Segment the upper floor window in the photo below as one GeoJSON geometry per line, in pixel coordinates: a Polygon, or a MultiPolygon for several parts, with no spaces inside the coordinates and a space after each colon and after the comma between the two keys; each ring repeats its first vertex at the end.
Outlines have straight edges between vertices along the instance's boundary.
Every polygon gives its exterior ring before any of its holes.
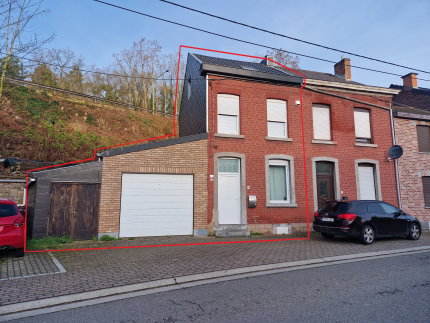
{"type": "Polygon", "coordinates": [[[217,99],[217,108],[218,114],[217,125],[217,132],[224,134],[233,134],[238,135],[240,134],[239,125],[239,96],[223,94],[218,94],[217,99]]]}
{"type": "Polygon", "coordinates": [[[319,140],[331,140],[331,130],[330,111],[330,107],[326,105],[318,104],[313,104],[313,123],[314,135],[314,139],[319,140]]]}
{"type": "Polygon", "coordinates": [[[359,108],[355,108],[354,111],[354,119],[355,127],[356,141],[358,142],[371,143],[371,137],[370,114],[370,110],[366,109],[359,108]]]}
{"type": "Polygon", "coordinates": [[[287,105],[286,101],[269,99],[267,101],[267,119],[268,137],[276,137],[287,138],[287,105]]]}
{"type": "Polygon", "coordinates": [[[417,130],[418,142],[419,152],[430,152],[430,127],[422,125],[416,126],[417,130]]]}

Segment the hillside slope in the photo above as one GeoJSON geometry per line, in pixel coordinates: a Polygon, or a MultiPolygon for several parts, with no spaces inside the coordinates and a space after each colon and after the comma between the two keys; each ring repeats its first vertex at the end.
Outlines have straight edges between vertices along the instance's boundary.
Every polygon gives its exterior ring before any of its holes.
{"type": "Polygon", "coordinates": [[[0,101],[0,152],[1,158],[11,157],[24,159],[57,162],[66,162],[89,158],[93,157],[94,149],[166,135],[173,133],[173,122],[172,117],[167,117],[140,110],[134,110],[123,107],[97,103],[83,99],[78,99],[61,94],[50,93],[8,83],[5,83],[3,95],[0,101]]]}

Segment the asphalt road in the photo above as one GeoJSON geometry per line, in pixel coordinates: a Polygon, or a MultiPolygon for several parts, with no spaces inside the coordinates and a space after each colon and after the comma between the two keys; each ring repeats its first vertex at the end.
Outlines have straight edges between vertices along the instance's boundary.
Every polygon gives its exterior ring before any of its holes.
{"type": "Polygon", "coordinates": [[[36,323],[47,322],[105,322],[126,323],[149,322],[337,322],[429,322],[430,312],[430,251],[417,254],[356,262],[255,277],[194,287],[116,301],[108,303],[37,316],[10,322],[36,323]]]}

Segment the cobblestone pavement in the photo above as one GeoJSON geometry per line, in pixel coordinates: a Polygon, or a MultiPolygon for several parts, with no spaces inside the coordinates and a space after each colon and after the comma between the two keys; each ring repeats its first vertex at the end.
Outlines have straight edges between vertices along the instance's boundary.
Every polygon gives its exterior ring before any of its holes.
{"type": "MultiPolygon", "coordinates": [[[[412,241],[401,238],[380,239],[370,246],[365,246],[352,239],[346,238],[337,238],[333,240],[327,240],[318,235],[312,234],[309,240],[280,241],[247,243],[192,245],[168,247],[135,248],[52,252],[67,271],[61,274],[38,276],[0,281],[0,305],[22,302],[106,288],[115,287],[161,279],[231,269],[253,266],[326,257],[365,253],[424,246],[430,246],[430,232],[423,233],[419,241],[412,241]]],[[[246,241],[255,240],[255,238],[228,238],[218,239],[207,237],[161,237],[114,241],[108,246],[182,244],[208,242],[246,241]]],[[[77,243],[75,247],[100,247],[108,244],[88,243],[77,243]]],[[[257,239],[275,239],[280,237],[261,236],[257,239]]]]}
{"type": "Polygon", "coordinates": [[[23,258],[16,258],[13,256],[13,252],[4,251],[0,253],[0,281],[19,278],[52,274],[64,272],[64,269],[55,258],[52,253],[27,253],[23,258]]]}

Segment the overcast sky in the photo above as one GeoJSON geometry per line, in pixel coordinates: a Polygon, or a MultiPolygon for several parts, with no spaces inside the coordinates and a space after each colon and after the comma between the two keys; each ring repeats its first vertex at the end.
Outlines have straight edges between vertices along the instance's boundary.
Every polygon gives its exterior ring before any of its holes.
{"type": "MultiPolygon", "coordinates": [[[[280,0],[218,0],[214,1],[200,0],[170,0],[179,4],[293,37],[363,55],[423,70],[430,71],[430,0],[424,0],[361,0],[357,1],[333,0],[322,1],[302,0],[298,1],[280,0]]],[[[34,31],[44,37],[55,32],[56,38],[48,47],[64,48],[68,47],[84,57],[87,64],[95,64],[99,67],[107,66],[113,59],[112,54],[130,47],[142,37],[151,40],[157,40],[166,54],[177,52],[180,45],[185,45],[251,55],[266,53],[266,49],[206,34],[152,19],[111,7],[89,0],[44,0],[43,8],[52,11],[46,16],[34,21],[34,31]]],[[[166,19],[237,38],[298,53],[336,61],[341,59],[342,53],[324,49],[250,29],[193,12],[155,0],[104,0],[107,2],[166,19]]],[[[365,84],[387,87],[391,84],[401,84],[401,78],[352,68],[352,80],[365,84]]],[[[404,75],[412,71],[343,54],[355,65],[404,75]]],[[[310,70],[333,73],[333,64],[301,57],[300,68],[310,70]]],[[[420,72],[417,77],[430,80],[430,74],[420,72]]],[[[430,88],[430,82],[418,81],[418,86],[430,88]]]]}

